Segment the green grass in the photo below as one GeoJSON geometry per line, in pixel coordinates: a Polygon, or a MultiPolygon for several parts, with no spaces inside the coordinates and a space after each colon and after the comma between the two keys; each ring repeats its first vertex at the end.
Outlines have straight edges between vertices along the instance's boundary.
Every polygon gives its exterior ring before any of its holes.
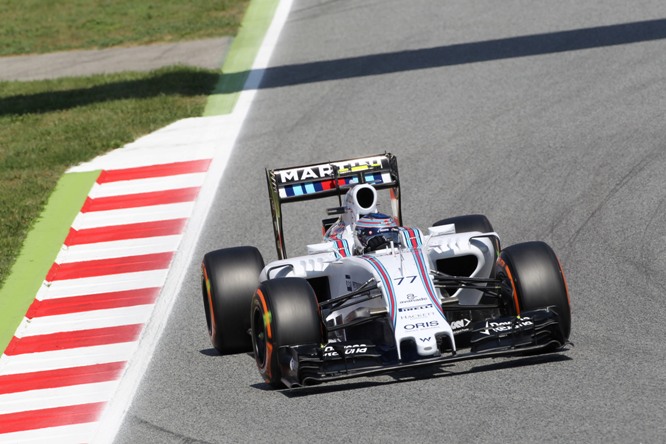
{"type": "MultiPolygon", "coordinates": [[[[28,232],[41,212],[55,185],[69,167],[121,146],[181,118],[202,115],[207,99],[219,80],[219,72],[179,67],[173,67],[146,73],[128,73],[32,82],[0,82],[0,288],[4,282],[28,232]]],[[[67,0],[1,0],[0,5],[0,56],[51,52],[63,50],[125,46],[233,35],[237,33],[250,0],[67,0]]]]}
{"type": "Polygon", "coordinates": [[[218,72],[185,67],[170,67],[147,73],[128,73],[32,82],[0,82],[0,287],[5,280],[26,234],[41,211],[55,185],[67,168],[123,145],[181,118],[201,115],[208,97],[219,78],[218,72]]]}
{"type": "Polygon", "coordinates": [[[86,49],[135,45],[159,42],[179,41],[236,34],[249,0],[64,0],[60,1],[46,0],[1,0],[0,5],[0,56],[21,54],[44,53],[72,49],[86,49]]]}

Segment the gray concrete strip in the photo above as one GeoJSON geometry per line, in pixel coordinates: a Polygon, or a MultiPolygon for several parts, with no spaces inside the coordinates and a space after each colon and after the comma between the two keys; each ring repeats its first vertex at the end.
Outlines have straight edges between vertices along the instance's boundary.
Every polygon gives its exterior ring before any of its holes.
{"type": "Polygon", "coordinates": [[[78,50],[36,55],[0,57],[0,80],[29,80],[52,79],[62,77],[72,77],[127,71],[147,71],[166,66],[179,64],[212,69],[219,68],[232,40],[231,36],[182,42],[166,43],[124,48],[111,48],[96,50],[78,50]]]}

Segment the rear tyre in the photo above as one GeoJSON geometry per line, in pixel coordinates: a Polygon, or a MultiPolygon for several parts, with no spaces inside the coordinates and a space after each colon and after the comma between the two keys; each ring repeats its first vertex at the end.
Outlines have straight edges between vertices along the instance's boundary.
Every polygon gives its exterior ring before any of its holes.
{"type": "Polygon", "coordinates": [[[209,336],[214,347],[220,354],[227,354],[245,352],[252,350],[251,337],[248,333],[250,326],[250,320],[249,315],[252,297],[259,284],[259,276],[264,266],[264,261],[259,251],[253,247],[244,246],[218,250],[207,253],[203,258],[202,267],[202,288],[203,300],[209,336]]]}
{"type": "Polygon", "coordinates": [[[571,326],[571,315],[568,290],[565,278],[560,263],[552,249],[544,242],[535,241],[517,244],[505,248],[498,258],[496,272],[505,285],[505,298],[508,314],[518,315],[522,312],[550,307],[557,313],[565,341],[569,338],[571,326]]]}
{"type": "Polygon", "coordinates": [[[251,314],[252,340],[256,363],[260,374],[272,387],[279,388],[283,386],[281,379],[281,372],[278,360],[278,348],[287,345],[318,344],[322,343],[322,334],[319,308],[315,294],[312,288],[306,280],[298,278],[282,278],[263,282],[257,290],[252,299],[251,314]]]}

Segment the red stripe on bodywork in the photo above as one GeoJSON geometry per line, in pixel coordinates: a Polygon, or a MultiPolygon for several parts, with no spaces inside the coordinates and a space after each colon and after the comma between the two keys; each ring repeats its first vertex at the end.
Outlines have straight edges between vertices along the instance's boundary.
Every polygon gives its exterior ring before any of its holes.
{"type": "MultiPolygon", "coordinates": [[[[336,180],[332,179],[328,180],[324,180],[320,182],[323,190],[328,190],[336,188],[336,180]]],[[[347,184],[347,181],[344,179],[338,179],[337,182],[337,186],[343,186],[347,184]]]]}
{"type": "Polygon", "coordinates": [[[78,405],[4,414],[0,414],[0,434],[39,429],[44,428],[87,423],[96,421],[105,406],[106,402],[98,402],[78,405]]]}
{"type": "Polygon", "coordinates": [[[31,319],[37,317],[50,316],[83,312],[87,311],[117,308],[151,304],[155,302],[160,290],[159,286],[158,287],[148,288],[96,294],[41,300],[34,300],[26,314],[26,318],[31,319]]]}
{"type": "Polygon", "coordinates": [[[344,244],[345,243],[341,240],[336,240],[337,247],[338,249],[338,254],[339,252],[340,256],[345,257],[347,256],[347,253],[344,244]]]}
{"type": "Polygon", "coordinates": [[[185,218],[168,220],[121,225],[77,230],[71,229],[64,243],[65,245],[70,246],[85,244],[143,238],[181,234],[187,221],[185,218]]]}
{"type": "Polygon", "coordinates": [[[46,389],[93,383],[113,381],[118,379],[126,364],[124,361],[60,369],[25,373],[0,376],[0,394],[17,393],[32,390],[46,389]]]}
{"type": "Polygon", "coordinates": [[[416,235],[413,229],[409,228],[406,228],[409,238],[410,243],[412,248],[418,248],[418,243],[416,239],[416,235]]]}
{"type": "Polygon", "coordinates": [[[62,264],[54,263],[46,276],[46,281],[51,282],[59,280],[75,279],[116,274],[137,272],[164,269],[168,268],[174,253],[172,252],[165,252],[151,254],[105,259],[66,263],[62,264]]]}
{"type": "Polygon", "coordinates": [[[137,339],[143,327],[143,323],[130,325],[56,333],[23,337],[23,338],[14,337],[5,351],[6,355],[10,356],[29,353],[35,353],[104,345],[127,342],[131,342],[137,339]]]}
{"type": "Polygon", "coordinates": [[[198,194],[200,187],[190,187],[177,189],[124,195],[94,198],[88,197],[81,209],[82,213],[142,207],[194,201],[198,194]]]}
{"type": "Polygon", "coordinates": [[[98,184],[128,180],[142,179],[203,172],[207,171],[211,161],[210,159],[198,160],[140,167],[115,170],[103,170],[97,180],[98,184]]]}

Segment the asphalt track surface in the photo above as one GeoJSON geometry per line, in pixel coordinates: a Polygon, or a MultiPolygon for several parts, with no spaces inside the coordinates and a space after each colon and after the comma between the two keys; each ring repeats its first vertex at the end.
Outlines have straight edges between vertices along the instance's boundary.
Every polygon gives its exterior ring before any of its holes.
{"type": "MultiPolygon", "coordinates": [[[[217,356],[207,338],[200,292],[198,257],[194,262],[154,357],[117,438],[117,442],[207,443],[230,442],[662,442],[666,436],[666,346],[664,340],[666,261],[666,4],[662,1],[529,1],[525,0],[365,1],[296,1],[218,191],[217,201],[198,246],[199,258],[210,249],[246,244],[259,246],[267,261],[276,259],[263,169],[389,151],[399,156],[405,224],[422,228],[443,217],[478,212],[487,214],[506,245],[535,239],[547,241],[558,254],[568,278],[573,308],[572,346],[566,353],[530,358],[484,360],[391,376],[367,378],[291,391],[272,391],[260,380],[251,355],[217,356]]],[[[292,254],[304,252],[298,246],[317,241],[324,205],[287,205],[287,242],[292,254]]]]}

